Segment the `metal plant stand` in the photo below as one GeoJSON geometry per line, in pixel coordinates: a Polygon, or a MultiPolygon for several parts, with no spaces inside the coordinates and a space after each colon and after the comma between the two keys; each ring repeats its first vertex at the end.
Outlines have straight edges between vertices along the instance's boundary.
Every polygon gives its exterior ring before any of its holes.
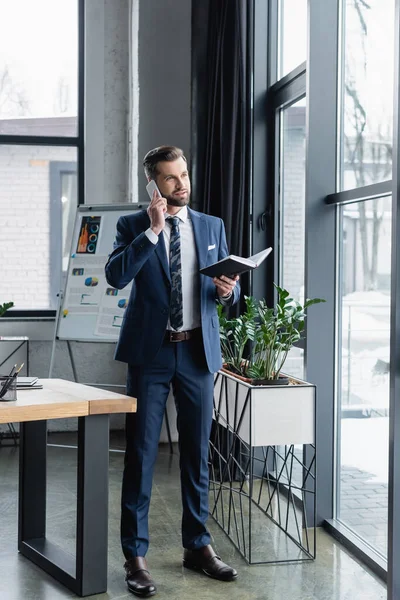
{"type": "MultiPolygon", "coordinates": [[[[309,561],[316,557],[316,488],[315,473],[316,451],[315,444],[255,446],[251,442],[253,438],[251,429],[255,416],[251,388],[239,391],[240,382],[231,385],[228,395],[227,381],[220,372],[215,378],[214,419],[209,448],[210,482],[210,514],[249,564],[259,564],[309,561]]],[[[315,441],[315,387],[307,384],[311,389],[314,409],[313,424],[315,441]]]]}

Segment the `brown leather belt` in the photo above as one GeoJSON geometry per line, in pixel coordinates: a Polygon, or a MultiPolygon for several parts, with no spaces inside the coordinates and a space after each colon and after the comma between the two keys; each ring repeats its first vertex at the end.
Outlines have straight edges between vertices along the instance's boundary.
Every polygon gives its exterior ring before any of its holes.
{"type": "Polygon", "coordinates": [[[190,330],[182,331],[177,331],[179,332],[167,330],[165,336],[165,340],[171,342],[179,342],[188,340],[196,336],[200,335],[201,328],[198,328],[190,330]]]}

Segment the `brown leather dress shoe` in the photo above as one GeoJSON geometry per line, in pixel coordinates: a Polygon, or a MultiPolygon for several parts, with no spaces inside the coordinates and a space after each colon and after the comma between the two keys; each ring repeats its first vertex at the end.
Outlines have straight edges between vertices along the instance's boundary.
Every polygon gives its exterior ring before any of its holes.
{"type": "Polygon", "coordinates": [[[184,549],[183,565],[187,568],[194,570],[203,572],[207,576],[223,581],[234,581],[237,577],[237,571],[233,568],[221,561],[220,557],[216,555],[210,544],[208,545],[196,550],[184,549]]]}
{"type": "Polygon", "coordinates": [[[157,593],[156,587],[149,572],[146,559],[143,557],[133,557],[125,562],[124,566],[126,573],[125,581],[127,582],[128,590],[134,594],[141,597],[150,597],[157,593]]]}

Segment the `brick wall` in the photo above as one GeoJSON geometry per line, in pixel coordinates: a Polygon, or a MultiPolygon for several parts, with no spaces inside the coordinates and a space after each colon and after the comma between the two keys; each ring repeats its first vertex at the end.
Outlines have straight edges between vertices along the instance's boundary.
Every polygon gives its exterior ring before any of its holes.
{"type": "Polygon", "coordinates": [[[46,308],[50,306],[50,181],[49,166],[51,161],[76,161],[76,148],[20,146],[0,146],[0,212],[1,216],[0,239],[0,302],[13,301],[16,308],[46,308]]]}
{"type": "Polygon", "coordinates": [[[290,122],[289,127],[285,129],[283,143],[283,260],[283,276],[282,280],[283,285],[295,299],[300,299],[304,293],[304,266],[305,212],[304,208],[305,200],[305,126],[290,127],[290,122]]]}

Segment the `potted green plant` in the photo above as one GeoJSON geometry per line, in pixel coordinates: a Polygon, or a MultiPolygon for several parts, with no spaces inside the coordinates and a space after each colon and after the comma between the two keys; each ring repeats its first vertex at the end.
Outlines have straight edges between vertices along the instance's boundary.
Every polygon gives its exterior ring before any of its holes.
{"type": "Polygon", "coordinates": [[[219,309],[219,318],[221,346],[224,363],[224,369],[255,385],[280,385],[289,383],[288,377],[282,376],[281,371],[289,352],[301,338],[304,331],[306,312],[310,306],[325,301],[319,298],[307,299],[303,305],[292,298],[287,290],[275,285],[277,292],[277,301],[274,308],[269,308],[264,299],[257,301],[251,297],[245,297],[246,309],[241,316],[228,320],[221,305],[219,309]]]}
{"type": "Polygon", "coordinates": [[[224,365],[217,375],[215,382],[215,405],[214,418],[225,427],[232,428],[230,421],[234,417],[237,421],[233,426],[242,440],[253,446],[261,446],[285,444],[314,444],[315,392],[315,386],[300,379],[282,374],[282,369],[290,349],[299,341],[304,332],[306,312],[310,306],[325,301],[319,298],[308,299],[302,304],[291,297],[288,291],[276,285],[277,301],[274,308],[269,308],[264,300],[257,301],[253,298],[246,297],[246,310],[238,317],[229,320],[220,306],[219,313],[221,344],[224,365]]]}
{"type": "Polygon", "coordinates": [[[4,316],[8,309],[14,306],[14,304],[13,302],[10,302],[6,303],[0,304],[0,317],[4,316]]]}

